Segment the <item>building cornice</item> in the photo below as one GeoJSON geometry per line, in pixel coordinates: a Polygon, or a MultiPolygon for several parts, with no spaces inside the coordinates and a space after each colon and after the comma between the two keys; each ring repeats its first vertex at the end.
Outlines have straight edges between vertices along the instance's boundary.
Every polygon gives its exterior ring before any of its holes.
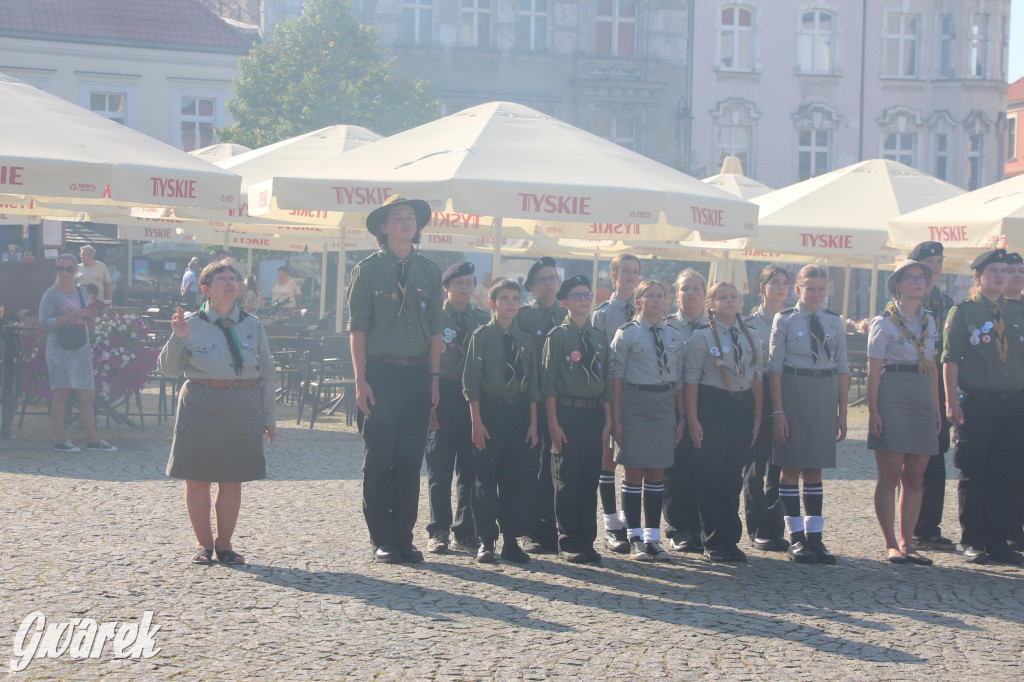
{"type": "Polygon", "coordinates": [[[0,29],[0,37],[11,38],[32,41],[40,41],[77,44],[151,49],[172,51],[246,55],[249,53],[249,46],[214,46],[194,44],[185,44],[153,41],[113,39],[106,38],[71,36],[39,32],[12,31],[0,29]]]}

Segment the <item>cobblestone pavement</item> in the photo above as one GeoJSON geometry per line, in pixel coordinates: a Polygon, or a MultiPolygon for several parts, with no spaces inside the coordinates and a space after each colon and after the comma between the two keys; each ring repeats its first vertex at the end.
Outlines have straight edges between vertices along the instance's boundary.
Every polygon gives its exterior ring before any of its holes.
{"type": "MultiPolygon", "coordinates": [[[[253,563],[245,568],[189,566],[194,541],[184,509],[181,483],[163,477],[172,428],[149,420],[144,434],[126,427],[101,429],[101,435],[121,447],[118,453],[55,454],[44,417],[30,417],[13,441],[0,441],[0,576],[0,660],[6,671],[18,625],[32,611],[42,611],[52,623],[85,616],[100,621],[136,620],[153,610],[159,654],[147,660],[116,660],[107,649],[99,660],[38,660],[12,677],[86,679],[106,677],[265,679],[562,679],[636,678],[949,679],[969,672],[998,679],[1022,677],[1024,571],[1006,566],[968,568],[957,555],[933,552],[935,567],[894,566],[881,562],[882,546],[873,513],[874,462],[864,445],[866,412],[851,412],[852,436],[841,448],[839,467],[826,478],[827,540],[840,559],[838,566],[799,566],[751,549],[748,565],[711,565],[692,555],[676,555],[673,566],[646,566],[608,555],[600,567],[575,567],[548,557],[524,566],[479,566],[465,553],[431,558],[421,566],[372,564],[360,504],[360,439],[342,418],[329,418],[312,430],[294,425],[294,412],[284,407],[276,443],[268,451],[269,480],[246,484],[235,546],[253,563]]],[[[953,485],[947,486],[946,534],[957,536],[953,485]]],[[[418,526],[421,548],[425,547],[425,487],[418,526]]]]}

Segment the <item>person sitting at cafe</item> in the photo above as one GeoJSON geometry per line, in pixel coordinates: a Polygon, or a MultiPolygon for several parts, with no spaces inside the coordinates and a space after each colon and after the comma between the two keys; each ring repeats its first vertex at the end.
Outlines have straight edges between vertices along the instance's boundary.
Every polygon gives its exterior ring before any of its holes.
{"type": "Polygon", "coordinates": [[[272,304],[287,308],[292,308],[296,306],[301,299],[301,290],[299,285],[291,278],[287,267],[283,265],[277,269],[278,278],[273,285],[272,290],[272,304]]]}

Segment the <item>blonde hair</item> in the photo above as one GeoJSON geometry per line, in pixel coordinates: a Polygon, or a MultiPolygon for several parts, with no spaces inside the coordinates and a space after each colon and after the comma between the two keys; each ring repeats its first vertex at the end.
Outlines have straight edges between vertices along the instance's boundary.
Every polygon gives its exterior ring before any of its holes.
{"type": "Polygon", "coordinates": [[[639,299],[643,298],[649,289],[656,286],[662,289],[663,294],[668,295],[660,281],[649,279],[640,282],[637,286],[634,295],[634,300],[637,301],[636,310],[634,314],[634,320],[639,320],[642,316],[642,308],[639,303],[639,299]]]}
{"type": "MultiPolygon", "coordinates": [[[[734,284],[724,281],[718,281],[708,291],[705,300],[705,312],[715,343],[718,348],[722,347],[717,327],[715,323],[715,317],[711,305],[717,292],[722,289],[727,287],[732,289],[738,293],[738,289],[734,284]]],[[[758,367],[758,348],[749,329],[740,314],[736,315],[736,321],[747,340],[751,348],[754,368],[758,367]]],[[[730,389],[730,381],[727,373],[722,371],[722,381],[726,388],[730,389]]]]}
{"type": "Polygon", "coordinates": [[[682,283],[686,278],[693,277],[700,281],[703,289],[707,292],[707,285],[705,277],[692,268],[688,267],[678,274],[675,281],[674,286],[677,294],[682,285],[682,283]]]}

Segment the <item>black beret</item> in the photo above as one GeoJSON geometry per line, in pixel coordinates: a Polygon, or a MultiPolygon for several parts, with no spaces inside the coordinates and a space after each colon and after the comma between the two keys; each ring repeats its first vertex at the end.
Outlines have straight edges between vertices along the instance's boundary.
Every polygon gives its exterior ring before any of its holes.
{"type": "Polygon", "coordinates": [[[908,254],[908,260],[917,261],[921,261],[932,257],[943,256],[943,246],[940,242],[932,241],[926,241],[916,245],[912,251],[908,254]]]}
{"type": "Polygon", "coordinates": [[[1009,262],[1008,255],[1005,249],[995,249],[985,252],[980,255],[971,263],[970,268],[977,271],[983,270],[988,264],[995,263],[1005,263],[1009,262]]]}
{"type": "Polygon", "coordinates": [[[582,275],[576,275],[563,281],[557,293],[556,300],[565,300],[573,288],[580,286],[585,286],[589,291],[591,288],[591,284],[588,278],[582,275]]]}
{"type": "Polygon", "coordinates": [[[532,287],[534,277],[539,270],[544,267],[549,267],[556,268],[556,263],[553,257],[542,257],[531,266],[526,279],[524,285],[527,290],[532,287]]]}
{"type": "Polygon", "coordinates": [[[446,269],[442,276],[441,283],[446,286],[452,279],[466,275],[475,274],[475,267],[472,262],[466,261],[460,261],[453,264],[446,269]]]}
{"type": "Polygon", "coordinates": [[[1007,254],[1007,264],[1024,264],[1024,258],[1019,253],[1013,252],[1007,254]]]}

